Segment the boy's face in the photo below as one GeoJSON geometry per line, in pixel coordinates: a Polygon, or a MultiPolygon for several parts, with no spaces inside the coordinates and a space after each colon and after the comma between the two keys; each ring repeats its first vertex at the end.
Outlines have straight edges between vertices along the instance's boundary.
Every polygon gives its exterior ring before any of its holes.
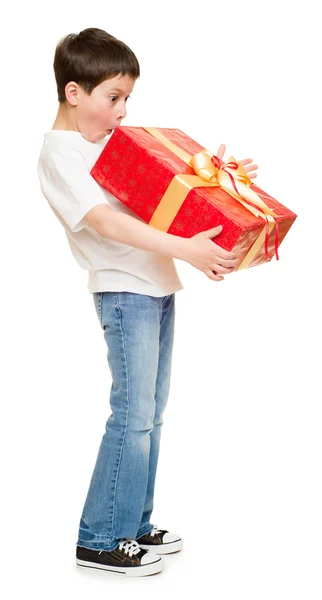
{"type": "Polygon", "coordinates": [[[93,89],[91,95],[88,95],[81,86],[77,86],[77,102],[75,108],[75,125],[78,131],[82,132],[83,137],[89,141],[94,142],[101,140],[107,135],[111,134],[114,129],[120,125],[122,120],[126,115],[126,102],[129,95],[132,91],[134,87],[135,81],[127,75],[119,75],[115,77],[104,81],[93,89]]]}

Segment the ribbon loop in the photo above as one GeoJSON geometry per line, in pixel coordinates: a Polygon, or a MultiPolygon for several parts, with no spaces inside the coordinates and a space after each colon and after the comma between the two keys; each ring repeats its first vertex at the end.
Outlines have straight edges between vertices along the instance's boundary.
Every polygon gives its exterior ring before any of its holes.
{"type": "Polygon", "coordinates": [[[190,165],[194,170],[197,175],[210,182],[217,183],[218,166],[213,163],[211,154],[206,150],[202,151],[192,156],[190,161],[190,165]]]}

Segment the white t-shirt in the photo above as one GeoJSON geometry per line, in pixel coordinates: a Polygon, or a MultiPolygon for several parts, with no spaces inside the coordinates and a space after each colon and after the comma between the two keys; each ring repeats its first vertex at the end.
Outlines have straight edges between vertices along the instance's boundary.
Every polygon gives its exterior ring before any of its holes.
{"type": "Polygon", "coordinates": [[[50,130],[44,134],[44,140],[40,153],[37,168],[42,192],[56,216],[64,227],[71,250],[80,267],[88,271],[88,292],[111,291],[127,291],[159,297],[172,294],[184,288],[179,278],[173,258],[120,243],[101,236],[82,219],[90,209],[99,204],[106,204],[116,211],[125,213],[144,222],[143,220],[94,180],[90,171],[109,139],[109,136],[97,142],[88,142],[80,132],[68,130],[50,130]]]}

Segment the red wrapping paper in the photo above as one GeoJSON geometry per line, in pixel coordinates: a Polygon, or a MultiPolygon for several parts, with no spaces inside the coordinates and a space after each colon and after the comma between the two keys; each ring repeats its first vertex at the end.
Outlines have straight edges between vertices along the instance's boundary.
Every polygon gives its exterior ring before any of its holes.
{"type": "MultiPolygon", "coordinates": [[[[178,174],[195,174],[194,170],[158,140],[142,128],[138,127],[120,126],[113,133],[96,162],[91,170],[91,174],[95,180],[146,222],[149,222],[174,176],[178,174]]],[[[200,232],[222,224],[223,231],[214,239],[215,243],[229,251],[233,249],[239,254],[240,264],[266,224],[261,217],[256,217],[227,192],[219,187],[196,187],[189,191],[187,196],[168,229],[168,233],[188,238],[200,232]]],[[[273,209],[278,225],[279,246],[296,218],[295,214],[252,182],[251,187],[263,200],[268,207],[273,209]]],[[[169,140],[192,155],[204,150],[202,146],[178,129],[157,128],[169,140]]],[[[271,260],[275,252],[275,226],[270,233],[268,243],[268,258],[265,253],[263,244],[248,266],[255,266],[271,260]]]]}

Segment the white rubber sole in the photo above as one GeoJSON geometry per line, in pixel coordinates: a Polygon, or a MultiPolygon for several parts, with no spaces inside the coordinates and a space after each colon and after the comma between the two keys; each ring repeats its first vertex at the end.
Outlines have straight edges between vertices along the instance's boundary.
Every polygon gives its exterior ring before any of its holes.
{"type": "Polygon", "coordinates": [[[150,550],[154,554],[161,555],[176,552],[182,549],[183,544],[181,538],[180,540],[172,542],[156,545],[150,544],[152,545],[139,544],[141,549],[142,548],[148,550],[150,550]]]}
{"type": "Polygon", "coordinates": [[[76,563],[78,566],[102,570],[122,575],[133,576],[145,576],[155,574],[161,572],[163,569],[163,562],[161,558],[156,561],[144,565],[132,567],[116,567],[108,565],[100,564],[100,563],[83,560],[76,558],[76,563]]]}

